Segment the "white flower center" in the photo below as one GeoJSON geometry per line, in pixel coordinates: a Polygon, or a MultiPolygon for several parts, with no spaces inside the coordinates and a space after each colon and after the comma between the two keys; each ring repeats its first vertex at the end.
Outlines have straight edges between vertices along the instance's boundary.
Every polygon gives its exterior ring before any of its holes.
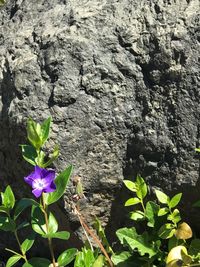
{"type": "Polygon", "coordinates": [[[45,181],[41,179],[38,179],[34,181],[33,184],[33,188],[42,189],[45,187],[45,181]]]}

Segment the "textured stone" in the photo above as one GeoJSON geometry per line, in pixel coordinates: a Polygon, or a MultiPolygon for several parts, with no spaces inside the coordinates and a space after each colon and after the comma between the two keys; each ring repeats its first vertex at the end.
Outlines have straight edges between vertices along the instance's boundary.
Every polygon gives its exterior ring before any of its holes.
{"type": "MultiPolygon", "coordinates": [[[[83,180],[87,202],[83,206],[83,211],[88,221],[92,220],[91,215],[96,215],[103,221],[110,233],[123,224],[125,214],[122,206],[125,196],[121,189],[122,180],[126,177],[132,178],[138,173],[144,176],[150,185],[162,188],[168,192],[185,191],[188,205],[199,198],[199,158],[193,149],[200,143],[199,119],[200,109],[200,78],[199,74],[200,22],[200,0],[78,0],[33,0],[8,0],[0,13],[0,129],[0,163],[1,186],[11,183],[19,196],[23,196],[26,189],[22,178],[28,171],[27,165],[22,164],[18,143],[24,143],[26,118],[31,117],[40,121],[51,115],[53,119],[52,133],[49,147],[59,142],[61,149],[61,155],[55,166],[58,172],[71,162],[74,166],[74,175],[79,175],[83,180]]],[[[65,208],[73,230],[75,230],[74,217],[70,210],[69,197],[74,192],[71,184],[66,195],[65,208]]]]}

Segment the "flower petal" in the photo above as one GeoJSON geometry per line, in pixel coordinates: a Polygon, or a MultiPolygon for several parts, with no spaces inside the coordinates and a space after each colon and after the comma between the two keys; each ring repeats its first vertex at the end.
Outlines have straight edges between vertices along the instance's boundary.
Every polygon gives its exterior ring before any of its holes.
{"type": "Polygon", "coordinates": [[[35,165],[34,170],[33,174],[34,172],[34,177],[37,179],[42,177],[42,171],[45,169],[38,167],[40,166],[36,166],[35,165]]]}
{"type": "Polygon", "coordinates": [[[34,171],[29,175],[25,177],[24,178],[25,182],[29,184],[31,187],[32,185],[32,184],[36,178],[37,179],[41,177],[41,174],[42,170],[39,166],[35,166],[34,171]]]}
{"type": "Polygon", "coordinates": [[[32,192],[35,196],[37,198],[41,196],[43,190],[37,188],[37,189],[32,190],[32,192]]]}
{"type": "Polygon", "coordinates": [[[28,176],[24,177],[24,181],[30,185],[31,187],[34,180],[34,172],[33,172],[28,176]]]}
{"type": "Polygon", "coordinates": [[[50,185],[49,183],[48,187],[47,185],[43,191],[46,193],[54,192],[56,190],[56,186],[54,182],[52,181],[50,185]]]}
{"type": "Polygon", "coordinates": [[[50,184],[55,178],[55,171],[53,170],[47,170],[43,169],[42,174],[42,179],[45,180],[45,183],[50,184]]]}

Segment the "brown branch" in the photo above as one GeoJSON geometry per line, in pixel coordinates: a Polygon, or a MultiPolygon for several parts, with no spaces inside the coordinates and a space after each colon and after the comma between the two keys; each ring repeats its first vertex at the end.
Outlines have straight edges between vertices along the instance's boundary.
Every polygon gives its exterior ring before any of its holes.
{"type": "Polygon", "coordinates": [[[101,242],[97,236],[95,234],[88,226],[84,221],[83,217],[82,216],[75,205],[74,204],[75,211],[78,217],[81,224],[85,230],[93,239],[99,247],[100,248],[102,252],[105,256],[110,266],[110,267],[114,267],[114,266],[108,254],[103,246],[101,242]]]}

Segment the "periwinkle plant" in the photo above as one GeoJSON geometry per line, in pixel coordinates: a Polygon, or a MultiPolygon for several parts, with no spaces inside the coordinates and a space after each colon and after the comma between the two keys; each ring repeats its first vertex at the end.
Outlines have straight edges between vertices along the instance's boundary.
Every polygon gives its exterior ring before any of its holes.
{"type": "Polygon", "coordinates": [[[52,241],[55,238],[64,240],[68,240],[70,236],[69,231],[58,231],[58,224],[56,219],[53,214],[49,210],[49,206],[59,200],[63,196],[73,167],[71,165],[58,175],[55,174],[55,170],[46,168],[59,156],[59,151],[58,146],[55,146],[54,150],[49,159],[43,150],[43,148],[49,136],[51,121],[50,117],[41,124],[35,122],[31,119],[28,119],[27,134],[30,145],[21,145],[23,157],[25,160],[34,166],[34,171],[24,178],[25,182],[31,186],[34,199],[30,198],[23,198],[17,202],[10,186],[8,186],[4,192],[1,192],[1,202],[0,211],[3,215],[0,218],[0,230],[13,233],[17,241],[19,247],[19,251],[15,251],[11,249],[5,249],[15,254],[9,258],[6,264],[6,267],[10,267],[22,260],[24,261],[22,267],[50,267],[66,266],[75,258],[77,251],[75,248],[68,249],[61,253],[59,257],[56,260],[54,253],[52,241]],[[37,234],[43,238],[47,239],[51,256],[51,260],[43,258],[34,258],[28,259],[27,253],[33,245],[37,234]],[[20,214],[29,207],[31,207],[30,219],[18,225],[18,221],[20,214]],[[32,230],[30,235],[26,239],[21,242],[19,235],[20,230],[27,226],[31,226],[32,230]]]}

